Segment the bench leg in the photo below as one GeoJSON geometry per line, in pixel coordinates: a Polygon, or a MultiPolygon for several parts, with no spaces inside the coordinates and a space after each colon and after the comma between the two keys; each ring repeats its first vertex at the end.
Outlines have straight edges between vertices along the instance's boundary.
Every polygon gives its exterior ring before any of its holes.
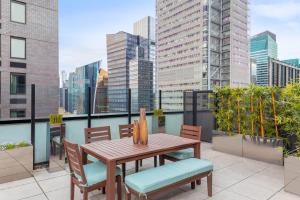
{"type": "Polygon", "coordinates": [[[212,173],[208,175],[207,178],[207,182],[208,196],[211,197],[212,197],[212,173]]]}
{"type": "Polygon", "coordinates": [[[144,166],[143,165],[143,160],[140,160],[140,167],[144,166]]]}
{"type": "Polygon", "coordinates": [[[194,181],[192,182],[191,183],[191,189],[193,189],[194,191],[195,187],[195,181],[194,181]]]}

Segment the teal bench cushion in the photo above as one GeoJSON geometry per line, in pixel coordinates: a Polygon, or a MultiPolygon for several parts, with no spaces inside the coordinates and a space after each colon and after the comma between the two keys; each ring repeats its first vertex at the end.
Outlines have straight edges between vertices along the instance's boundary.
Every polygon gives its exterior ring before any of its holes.
{"type": "MultiPolygon", "coordinates": [[[[107,177],[107,166],[101,162],[97,161],[83,166],[85,175],[87,180],[87,186],[91,186],[98,183],[105,181],[106,181],[107,177]]],[[[115,170],[116,176],[121,174],[121,171],[119,167],[116,167],[116,172],[115,170]]],[[[81,177],[79,175],[75,174],[76,177],[80,180],[81,180],[81,177]]]]}
{"type": "Polygon", "coordinates": [[[125,180],[125,184],[137,192],[141,194],[145,194],[147,193],[164,187],[180,181],[197,175],[206,172],[213,171],[213,165],[211,161],[206,160],[202,160],[194,158],[190,158],[192,159],[188,159],[180,161],[167,164],[156,168],[152,168],[138,173],[126,176],[125,180]]]}
{"type": "Polygon", "coordinates": [[[169,156],[175,158],[179,160],[185,160],[183,159],[193,158],[194,156],[194,149],[192,148],[187,149],[181,150],[167,154],[169,156]]]}

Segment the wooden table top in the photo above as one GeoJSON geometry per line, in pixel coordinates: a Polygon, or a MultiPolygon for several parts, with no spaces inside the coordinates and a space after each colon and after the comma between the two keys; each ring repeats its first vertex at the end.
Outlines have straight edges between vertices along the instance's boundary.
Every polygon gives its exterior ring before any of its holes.
{"type": "Polygon", "coordinates": [[[143,155],[148,154],[175,149],[185,148],[185,147],[194,145],[200,143],[200,141],[194,140],[172,135],[167,134],[163,134],[149,134],[149,138],[148,145],[142,145],[138,144],[138,145],[133,144],[133,138],[126,138],[115,140],[96,142],[88,144],[82,145],[81,148],[85,152],[103,160],[110,161],[115,161],[132,158],[143,155]]]}

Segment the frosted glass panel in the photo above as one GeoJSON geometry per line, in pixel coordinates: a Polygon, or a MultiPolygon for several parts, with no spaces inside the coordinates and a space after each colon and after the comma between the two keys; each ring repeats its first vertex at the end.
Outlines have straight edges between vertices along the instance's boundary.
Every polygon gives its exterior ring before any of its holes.
{"type": "Polygon", "coordinates": [[[12,1],[11,4],[11,21],[22,23],[26,23],[26,4],[12,1]]]}
{"type": "Polygon", "coordinates": [[[17,38],[11,38],[11,57],[14,58],[20,58],[25,59],[26,55],[25,56],[26,41],[25,39],[17,38]]]}

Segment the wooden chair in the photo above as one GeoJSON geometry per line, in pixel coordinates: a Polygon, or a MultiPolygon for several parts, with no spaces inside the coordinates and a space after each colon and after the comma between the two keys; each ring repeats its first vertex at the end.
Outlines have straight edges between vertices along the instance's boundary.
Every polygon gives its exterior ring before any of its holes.
{"type": "MultiPolygon", "coordinates": [[[[74,186],[76,185],[80,190],[83,195],[83,200],[88,200],[88,193],[94,190],[100,189],[101,188],[105,188],[106,184],[106,165],[100,162],[96,162],[85,165],[83,165],[81,157],[79,150],[78,144],[74,144],[64,139],[64,145],[67,156],[68,161],[71,174],[71,178],[70,181],[71,185],[71,189],[70,200],[74,200],[74,186]]],[[[116,168],[116,176],[117,188],[118,200],[122,199],[120,168],[116,168]]]]}
{"type": "MultiPolygon", "coordinates": [[[[128,124],[124,125],[119,125],[119,131],[120,139],[128,137],[132,137],[133,135],[133,126],[135,125],[131,124],[128,124]]],[[[123,181],[125,180],[126,172],[126,163],[123,163],[122,165],[122,169],[123,181]]],[[[139,161],[135,161],[135,171],[138,172],[139,170],[139,161]]],[[[154,159],[154,166],[157,167],[157,156],[155,156],[154,159]]],[[[142,167],[142,160],[140,160],[140,164],[142,167]]]]}
{"type": "Polygon", "coordinates": [[[63,149],[64,149],[63,145],[64,145],[63,141],[65,137],[66,129],[66,125],[64,124],[62,124],[58,127],[57,128],[58,132],[54,132],[56,133],[53,135],[52,134],[51,144],[51,148],[53,152],[54,155],[56,155],[56,148],[59,147],[59,159],[62,160],[63,149]]]}
{"type": "MultiPolygon", "coordinates": [[[[185,149],[179,151],[167,154],[161,155],[159,158],[160,165],[164,165],[165,164],[165,160],[169,160],[174,162],[191,158],[195,157],[194,156],[194,150],[192,149],[185,149]]],[[[202,127],[200,126],[183,125],[181,126],[180,137],[197,140],[201,141],[201,133],[202,127]]],[[[198,186],[199,185],[201,181],[197,181],[198,186]]]]}
{"type": "Polygon", "coordinates": [[[86,144],[94,142],[97,142],[105,140],[111,140],[111,133],[109,125],[104,127],[86,128],[85,129],[85,142],[86,144]]]}

